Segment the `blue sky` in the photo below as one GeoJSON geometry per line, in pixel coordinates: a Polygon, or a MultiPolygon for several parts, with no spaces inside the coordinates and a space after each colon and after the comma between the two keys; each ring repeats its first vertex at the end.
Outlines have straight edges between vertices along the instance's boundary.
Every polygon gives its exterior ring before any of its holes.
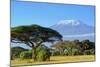
{"type": "Polygon", "coordinates": [[[31,2],[24,2],[16,1],[12,1],[11,4],[11,25],[12,27],[22,25],[38,24],[42,26],[48,27],[53,25],[57,23],[61,20],[73,19],[82,21],[83,22],[89,25],[90,25],[94,26],[95,20],[95,7],[93,6],[88,6],[84,5],[86,6],[80,5],[64,4],[55,4],[47,3],[31,2]]]}

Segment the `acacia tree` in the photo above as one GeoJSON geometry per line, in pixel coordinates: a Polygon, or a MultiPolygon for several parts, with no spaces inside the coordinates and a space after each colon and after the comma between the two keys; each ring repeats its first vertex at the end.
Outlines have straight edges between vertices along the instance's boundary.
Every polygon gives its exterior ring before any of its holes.
{"type": "Polygon", "coordinates": [[[36,48],[37,48],[44,42],[52,42],[53,44],[53,42],[62,40],[62,36],[56,31],[52,29],[39,26],[40,25],[29,25],[25,26],[21,26],[13,27],[11,29],[11,42],[14,43],[23,43],[27,45],[32,48],[32,57],[35,62],[36,60],[36,48]]]}

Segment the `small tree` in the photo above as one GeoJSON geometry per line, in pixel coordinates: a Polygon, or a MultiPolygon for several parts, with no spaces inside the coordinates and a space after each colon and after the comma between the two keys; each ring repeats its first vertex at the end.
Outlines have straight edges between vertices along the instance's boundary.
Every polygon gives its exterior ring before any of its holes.
{"type": "Polygon", "coordinates": [[[62,40],[62,36],[56,31],[49,28],[42,27],[38,25],[30,25],[28,26],[19,26],[11,28],[11,42],[14,43],[23,43],[27,45],[32,48],[32,57],[34,60],[35,62],[36,60],[36,48],[37,48],[44,42],[50,42],[54,43],[52,42],[62,40]]]}

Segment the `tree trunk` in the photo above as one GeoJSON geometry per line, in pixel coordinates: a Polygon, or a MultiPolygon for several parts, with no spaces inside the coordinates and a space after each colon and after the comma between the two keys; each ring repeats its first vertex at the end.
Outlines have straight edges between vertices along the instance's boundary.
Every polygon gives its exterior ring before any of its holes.
{"type": "Polygon", "coordinates": [[[36,48],[32,48],[32,58],[35,62],[37,60],[36,57],[36,48]]]}
{"type": "MultiPolygon", "coordinates": [[[[37,61],[36,55],[37,56],[36,52],[36,48],[38,48],[42,42],[41,42],[38,44],[34,43],[38,46],[34,47],[33,45],[32,50],[32,59],[35,61],[37,61]]],[[[32,42],[32,44],[33,44],[33,43],[32,42]]]]}

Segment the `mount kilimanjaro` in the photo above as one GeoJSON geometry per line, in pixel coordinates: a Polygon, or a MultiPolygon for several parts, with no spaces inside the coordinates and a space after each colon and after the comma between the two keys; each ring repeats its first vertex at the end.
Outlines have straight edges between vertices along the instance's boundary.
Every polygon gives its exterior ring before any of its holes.
{"type": "Polygon", "coordinates": [[[94,27],[92,26],[90,26],[86,24],[79,20],[62,20],[57,23],[57,24],[50,26],[50,28],[55,30],[59,32],[64,38],[65,39],[72,40],[77,39],[81,40],[88,39],[92,41],[94,41],[94,27]]]}

